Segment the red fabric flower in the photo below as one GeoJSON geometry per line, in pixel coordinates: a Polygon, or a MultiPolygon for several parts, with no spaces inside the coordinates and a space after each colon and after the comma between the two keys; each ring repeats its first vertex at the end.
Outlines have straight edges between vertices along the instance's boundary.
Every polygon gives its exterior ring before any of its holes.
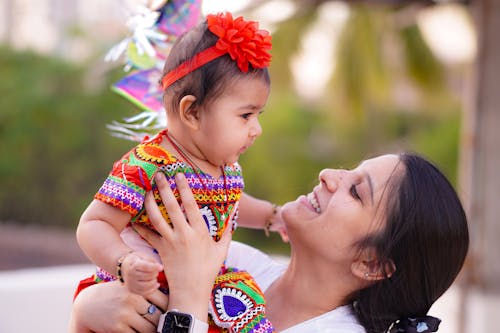
{"type": "Polygon", "coordinates": [[[272,46],[272,38],[268,31],[264,30],[259,30],[257,21],[245,21],[241,16],[234,19],[228,11],[227,13],[220,13],[207,15],[208,29],[220,38],[214,46],[223,53],[228,53],[237,64],[241,71],[247,72],[250,64],[255,68],[264,68],[269,66],[271,58],[269,51],[272,46]]]}
{"type": "Polygon", "coordinates": [[[213,60],[228,53],[235,62],[241,71],[248,72],[249,64],[254,68],[264,68],[270,65],[271,56],[268,50],[272,48],[271,37],[268,31],[258,29],[258,23],[254,21],[245,21],[242,16],[235,19],[228,13],[223,13],[207,15],[208,29],[219,38],[215,45],[204,50],[196,54],[165,75],[161,81],[161,85],[164,90],[181,78],[213,60]]]}

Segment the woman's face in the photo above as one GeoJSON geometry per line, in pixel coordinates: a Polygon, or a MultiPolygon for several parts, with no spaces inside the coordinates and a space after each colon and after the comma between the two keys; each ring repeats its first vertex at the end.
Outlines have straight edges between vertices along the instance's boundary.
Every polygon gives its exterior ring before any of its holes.
{"type": "Polygon", "coordinates": [[[296,201],[288,203],[283,206],[282,215],[287,227],[291,245],[293,250],[307,249],[307,255],[320,258],[326,257],[327,260],[352,260],[357,253],[356,242],[385,226],[385,193],[389,180],[403,168],[397,155],[384,155],[379,157],[363,161],[359,166],[352,170],[325,169],[319,173],[319,183],[310,194],[300,196],[296,201]]]}

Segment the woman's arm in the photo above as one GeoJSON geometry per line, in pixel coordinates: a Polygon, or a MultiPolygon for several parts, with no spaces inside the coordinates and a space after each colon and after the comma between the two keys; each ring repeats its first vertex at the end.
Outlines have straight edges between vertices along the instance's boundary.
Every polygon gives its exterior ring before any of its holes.
{"type": "Polygon", "coordinates": [[[168,301],[166,295],[158,291],[150,295],[150,301],[148,301],[141,296],[132,293],[120,283],[116,281],[94,285],[83,290],[77,297],[74,302],[71,315],[69,329],[69,333],[107,332],[112,333],[123,333],[132,332],[151,333],[156,332],[156,326],[161,312],[159,308],[165,308],[168,301]],[[157,304],[158,308],[152,313],[148,313],[148,309],[152,303],[157,304]]]}

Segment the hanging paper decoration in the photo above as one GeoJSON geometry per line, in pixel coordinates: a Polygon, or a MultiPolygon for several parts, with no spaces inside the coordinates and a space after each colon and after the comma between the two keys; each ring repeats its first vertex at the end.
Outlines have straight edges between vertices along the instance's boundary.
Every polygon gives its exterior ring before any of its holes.
{"type": "Polygon", "coordinates": [[[148,0],[148,5],[136,4],[135,12],[128,20],[126,24],[130,31],[130,35],[111,48],[105,57],[106,61],[116,61],[121,58],[125,59],[124,69],[128,74],[112,86],[112,90],[129,100],[141,109],[141,113],[132,117],[124,118],[122,122],[114,121],[108,127],[114,136],[136,141],[140,141],[145,135],[149,135],[166,126],[166,117],[162,101],[163,94],[158,82],[161,77],[164,62],[173,43],[179,36],[199,22],[202,16],[201,11],[201,0],[148,0]]]}

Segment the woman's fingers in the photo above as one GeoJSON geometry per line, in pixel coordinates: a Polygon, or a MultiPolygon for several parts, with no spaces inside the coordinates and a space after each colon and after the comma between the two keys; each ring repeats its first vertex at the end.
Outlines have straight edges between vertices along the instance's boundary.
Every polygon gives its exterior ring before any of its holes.
{"type": "Polygon", "coordinates": [[[223,254],[221,261],[222,261],[226,258],[230,243],[232,239],[232,217],[227,227],[217,244],[221,249],[220,250],[223,254]]]}
{"type": "Polygon", "coordinates": [[[147,315],[150,303],[142,297],[136,294],[131,293],[118,281],[94,285],[84,289],[74,301],[70,323],[70,333],[85,332],[98,332],[121,333],[132,332],[151,333],[155,332],[156,322],[154,316],[147,315]]]}
{"type": "MultiPolygon", "coordinates": [[[[133,224],[132,226],[135,231],[139,233],[139,235],[145,239],[154,248],[158,248],[162,241],[162,237],[171,237],[173,231],[167,229],[171,227],[166,226],[167,230],[163,230],[161,233],[161,236],[156,233],[149,228],[143,225],[139,224],[133,224]]],[[[156,203],[151,207],[147,207],[148,215],[154,208],[158,209],[156,203]]],[[[151,215],[149,215],[150,220],[151,220],[151,215]]]]}
{"type": "MultiPolygon", "coordinates": [[[[148,217],[151,223],[155,228],[155,229],[160,235],[164,237],[168,237],[172,232],[171,228],[165,220],[154,198],[154,194],[151,192],[147,192],[145,199],[145,206],[147,211],[148,217]]],[[[166,194],[161,193],[162,199],[166,194]]],[[[170,192],[171,194],[171,189],[170,192]]]]}
{"type": "Polygon", "coordinates": [[[159,290],[156,290],[156,291],[152,293],[147,296],[147,300],[151,303],[156,305],[160,312],[166,312],[168,303],[168,296],[159,290]]]}
{"type": "Polygon", "coordinates": [[[138,314],[131,317],[131,324],[130,326],[132,327],[130,332],[137,333],[135,332],[146,333],[155,333],[156,331],[157,320],[156,323],[151,322],[146,316],[142,316],[138,314]]]}
{"type": "Polygon", "coordinates": [[[142,297],[138,296],[136,300],[135,305],[136,312],[129,318],[130,322],[130,326],[134,329],[135,332],[147,333],[151,332],[156,332],[156,328],[161,312],[157,307],[157,306],[142,297]]]}
{"type": "MultiPolygon", "coordinates": [[[[172,191],[169,184],[166,179],[164,173],[157,173],[155,176],[155,180],[163,203],[168,213],[170,221],[173,227],[177,229],[186,227],[187,223],[186,219],[179,204],[172,191]]],[[[188,187],[187,188],[194,202],[194,198],[185,178],[183,176],[184,182],[183,184],[188,187]]],[[[178,189],[180,184],[176,181],[178,189]]],[[[178,179],[177,176],[181,174],[176,174],[176,180],[178,179]]],[[[152,225],[156,227],[156,223],[152,225]]],[[[196,208],[197,206],[195,202],[196,208]]]]}
{"type": "Polygon", "coordinates": [[[155,328],[158,324],[159,320],[162,313],[160,309],[157,308],[156,311],[150,314],[142,315],[143,318],[146,318],[155,328]]]}
{"type": "Polygon", "coordinates": [[[238,204],[237,202],[233,207],[231,211],[229,212],[227,220],[228,222],[223,234],[220,239],[219,242],[223,242],[228,249],[229,243],[230,242],[232,238],[233,222],[233,218],[237,210],[238,204]]]}
{"type": "MultiPolygon", "coordinates": [[[[193,194],[185,177],[183,174],[180,173],[175,175],[175,179],[176,183],[185,211],[188,220],[191,227],[198,230],[202,227],[206,230],[206,225],[200,213],[198,205],[195,200],[193,194]]],[[[170,212],[167,207],[167,211],[170,212]]],[[[176,227],[175,223],[173,227],[176,227]]]]}
{"type": "MultiPolygon", "coordinates": [[[[183,212],[168,183],[165,177],[162,173],[156,173],[155,179],[161,198],[173,227],[179,231],[187,230],[189,224],[193,229],[206,231],[206,224],[201,214],[197,203],[194,198],[194,196],[185,176],[181,173],[175,175],[175,180],[185,213],[183,212]]],[[[157,206],[152,194],[146,194],[146,208],[152,224],[164,238],[172,234],[172,231],[166,223],[157,206]]],[[[235,210],[234,208],[227,219],[231,220],[235,210]]]]}

